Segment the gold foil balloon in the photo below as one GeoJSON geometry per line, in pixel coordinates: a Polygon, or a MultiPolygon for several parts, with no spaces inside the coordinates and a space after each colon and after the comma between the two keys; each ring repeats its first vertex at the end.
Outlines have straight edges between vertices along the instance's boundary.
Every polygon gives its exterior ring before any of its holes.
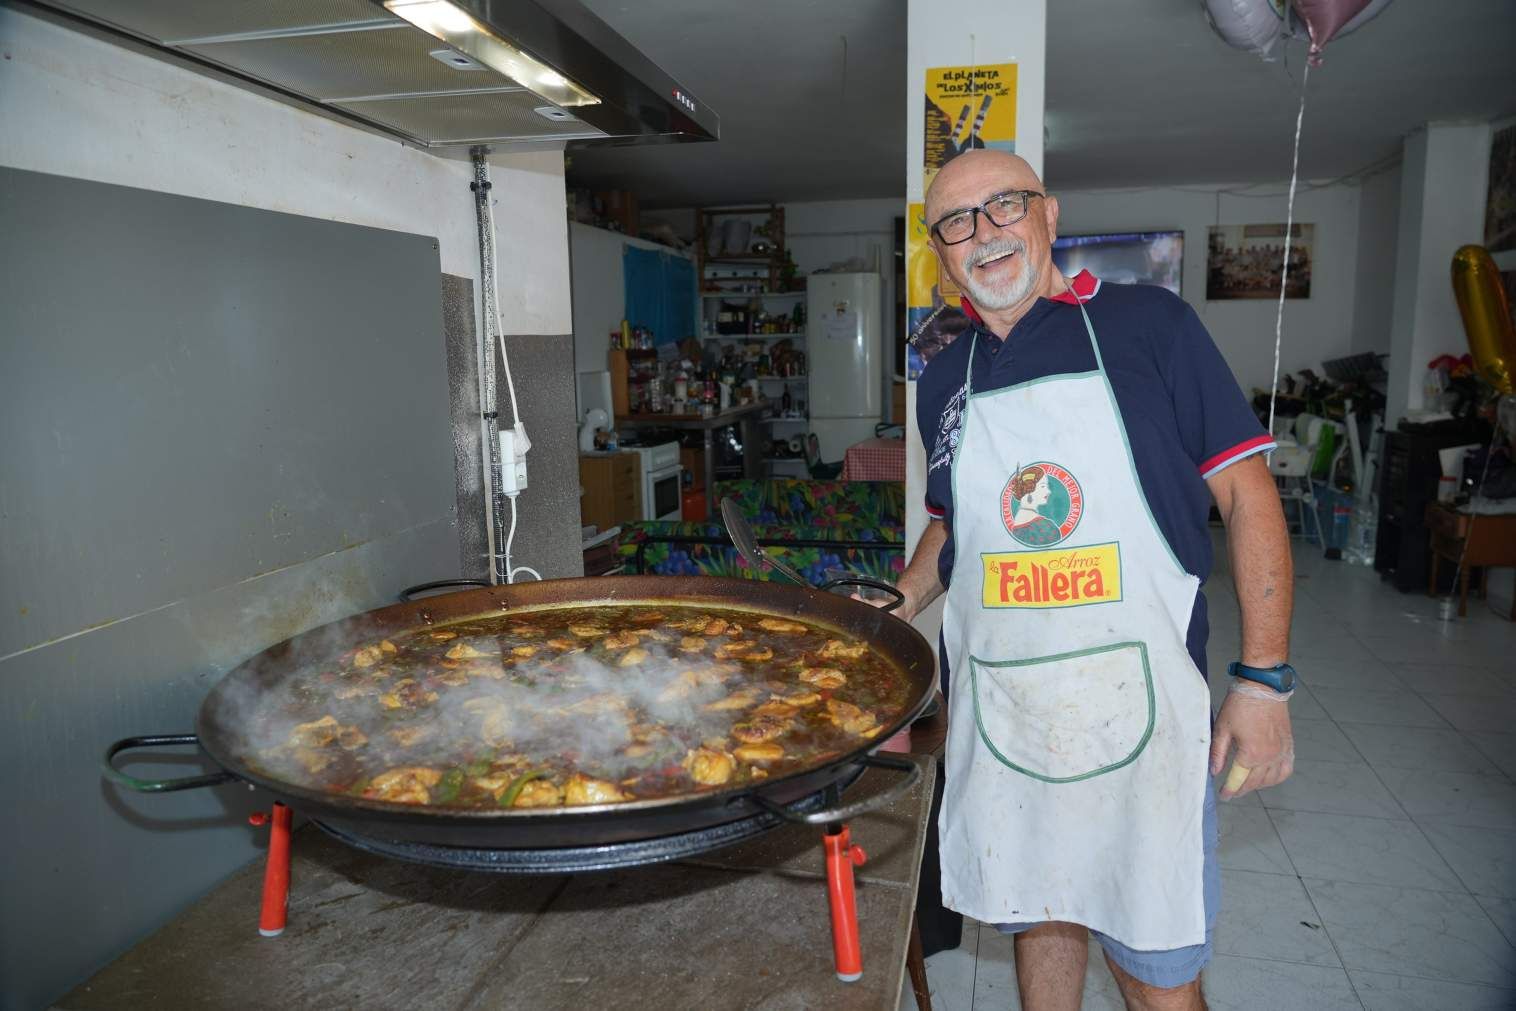
{"type": "Polygon", "coordinates": [[[1452,261],[1452,283],[1476,372],[1502,394],[1512,395],[1516,379],[1516,328],[1513,324],[1510,307],[1499,273],[1487,249],[1477,245],[1465,245],[1456,252],[1452,261]]]}

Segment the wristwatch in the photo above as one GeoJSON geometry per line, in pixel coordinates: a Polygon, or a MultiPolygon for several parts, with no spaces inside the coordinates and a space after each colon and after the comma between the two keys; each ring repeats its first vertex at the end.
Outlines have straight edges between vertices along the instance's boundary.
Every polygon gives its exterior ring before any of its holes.
{"type": "Polygon", "coordinates": [[[1287,663],[1280,663],[1270,668],[1253,667],[1234,661],[1229,664],[1228,672],[1231,676],[1256,682],[1280,693],[1291,692],[1296,686],[1298,678],[1295,669],[1287,663]]]}

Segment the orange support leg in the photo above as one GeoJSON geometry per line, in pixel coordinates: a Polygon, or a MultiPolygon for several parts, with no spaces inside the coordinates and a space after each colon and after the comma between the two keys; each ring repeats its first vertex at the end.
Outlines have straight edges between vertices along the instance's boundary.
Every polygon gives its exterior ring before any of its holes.
{"type": "Polygon", "coordinates": [[[829,902],[832,927],[835,965],[838,979],[844,982],[853,982],[862,977],[862,961],[855,893],[853,868],[865,864],[866,856],[862,848],[851,844],[849,827],[843,825],[835,831],[829,830],[824,837],[829,902]]]}
{"type": "MultiPolygon", "coordinates": [[[[286,925],[288,890],[290,878],[290,846],[292,811],[285,805],[275,801],[273,808],[258,932],[265,937],[275,937],[282,933],[286,925]]],[[[259,811],[250,817],[250,824],[261,825],[269,821],[268,816],[259,811]]]]}

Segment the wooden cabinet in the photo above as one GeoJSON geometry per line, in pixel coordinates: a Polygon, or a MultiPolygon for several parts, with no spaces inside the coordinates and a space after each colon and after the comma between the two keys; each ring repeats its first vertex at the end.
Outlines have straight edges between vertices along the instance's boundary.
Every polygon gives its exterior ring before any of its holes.
{"type": "Polygon", "coordinates": [[[641,515],[641,493],[638,455],[630,452],[609,454],[582,454],[579,459],[580,483],[583,489],[581,501],[581,522],[585,525],[593,525],[602,530],[639,519],[641,515]]]}

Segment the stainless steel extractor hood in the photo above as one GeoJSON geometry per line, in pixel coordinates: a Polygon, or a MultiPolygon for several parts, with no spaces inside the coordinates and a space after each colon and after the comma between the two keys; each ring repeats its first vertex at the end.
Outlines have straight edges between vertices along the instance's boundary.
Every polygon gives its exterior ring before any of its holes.
{"type": "Polygon", "coordinates": [[[605,144],[714,140],[719,136],[718,116],[575,0],[112,0],[32,0],[37,5],[141,41],[161,50],[426,148],[463,150],[472,145],[605,144]]]}

